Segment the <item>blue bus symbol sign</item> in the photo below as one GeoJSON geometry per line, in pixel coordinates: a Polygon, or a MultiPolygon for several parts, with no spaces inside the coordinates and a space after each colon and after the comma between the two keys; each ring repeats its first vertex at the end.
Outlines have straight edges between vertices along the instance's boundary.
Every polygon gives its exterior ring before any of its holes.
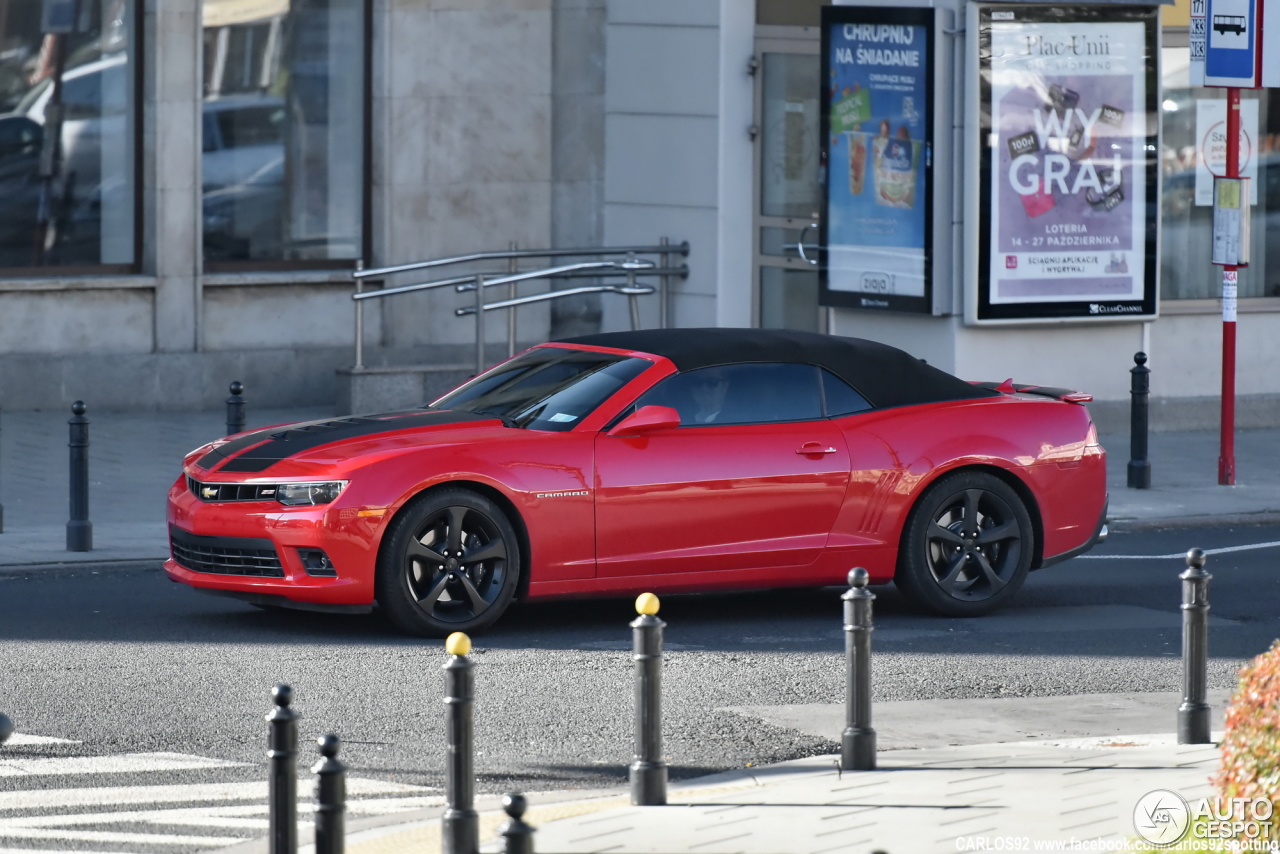
{"type": "Polygon", "coordinates": [[[1251,88],[1261,85],[1257,75],[1257,52],[1260,48],[1257,37],[1260,26],[1258,0],[1208,0],[1208,33],[1205,65],[1206,85],[1251,88]]]}

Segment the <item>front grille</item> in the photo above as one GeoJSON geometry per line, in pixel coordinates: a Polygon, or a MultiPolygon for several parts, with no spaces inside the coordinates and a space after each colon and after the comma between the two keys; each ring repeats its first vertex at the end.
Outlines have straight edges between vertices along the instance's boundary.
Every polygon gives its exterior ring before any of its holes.
{"type": "Polygon", "coordinates": [[[197,497],[206,502],[258,501],[276,501],[277,484],[201,483],[188,475],[187,480],[190,491],[197,497]]]}
{"type": "Polygon", "coordinates": [[[173,559],[180,565],[191,571],[202,573],[246,576],[283,578],[285,574],[272,541],[268,539],[205,536],[191,534],[171,525],[169,529],[173,559]]]}

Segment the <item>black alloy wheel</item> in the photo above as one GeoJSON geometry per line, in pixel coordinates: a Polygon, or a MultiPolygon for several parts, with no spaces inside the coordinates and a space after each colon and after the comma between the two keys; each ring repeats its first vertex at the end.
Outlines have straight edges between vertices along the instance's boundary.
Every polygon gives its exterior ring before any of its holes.
{"type": "Polygon", "coordinates": [[[377,599],[392,621],[405,632],[441,638],[455,631],[474,632],[493,624],[513,599],[520,567],[519,546],[511,522],[494,502],[471,490],[451,489],[424,494],[403,512],[388,531],[380,553],[377,577],[377,599]]]}
{"type": "Polygon", "coordinates": [[[1034,550],[1032,522],[1023,502],[1011,485],[993,475],[978,471],[962,471],[944,478],[928,489],[911,512],[904,534],[895,582],[908,598],[930,611],[947,616],[980,616],[998,608],[1019,591],[1029,570],[1034,550]]]}

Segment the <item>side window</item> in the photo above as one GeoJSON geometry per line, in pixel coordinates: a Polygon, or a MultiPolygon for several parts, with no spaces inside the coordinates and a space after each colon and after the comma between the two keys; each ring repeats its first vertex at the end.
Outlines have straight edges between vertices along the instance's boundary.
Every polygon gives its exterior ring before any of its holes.
{"type": "Polygon", "coordinates": [[[766,423],[816,420],[823,417],[817,368],[811,365],[760,363],[721,366],[699,369],[670,377],[638,399],[635,407],[650,405],[670,406],[679,412],[683,426],[766,423]]]}
{"type": "Polygon", "coordinates": [[[820,370],[825,403],[825,414],[829,417],[837,417],[868,410],[873,408],[869,402],[858,392],[838,377],[826,369],[820,370]]]}

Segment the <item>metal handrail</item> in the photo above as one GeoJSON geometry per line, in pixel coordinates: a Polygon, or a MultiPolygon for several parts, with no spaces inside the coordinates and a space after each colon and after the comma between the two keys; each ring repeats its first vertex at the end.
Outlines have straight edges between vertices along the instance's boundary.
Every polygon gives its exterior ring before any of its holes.
{"type": "MultiPolygon", "coordinates": [[[[633,296],[653,294],[656,290],[651,286],[583,286],[575,288],[553,291],[485,304],[483,310],[487,311],[550,300],[573,295],[589,293],[610,292],[633,296]]],[[[474,305],[455,309],[455,316],[464,316],[476,313],[474,305]]]]}
{"type": "MultiPolygon", "coordinates": [[[[549,279],[597,278],[602,279],[625,275],[625,270],[619,270],[612,272],[606,270],[601,272],[583,271],[571,272],[552,275],[547,275],[541,278],[549,279]]],[[[679,276],[686,279],[688,275],[688,265],[682,265],[678,267],[656,267],[642,271],[643,275],[650,276],[679,276]]],[[[455,292],[462,293],[474,291],[474,277],[470,276],[467,283],[456,285],[455,292]]],[[[490,275],[501,275],[497,273],[491,274],[486,273],[486,288],[493,281],[487,277],[490,275]]]]}
{"type": "Polygon", "coordinates": [[[679,244],[664,244],[647,246],[553,249],[541,250],[510,250],[503,252],[470,253],[471,254],[373,269],[357,269],[352,275],[355,280],[441,266],[479,261],[547,257],[567,257],[593,255],[679,254],[686,257],[689,253],[689,242],[685,241],[679,244]]]}
{"type": "MultiPolygon", "coordinates": [[[[628,255],[627,260],[622,262],[601,261],[597,262],[584,262],[522,273],[516,273],[493,280],[492,284],[513,284],[520,281],[543,278],[548,275],[556,275],[587,270],[613,270],[626,271],[628,289],[635,291],[635,275],[642,270],[652,269],[657,265],[628,255]]],[[[484,300],[484,290],[489,284],[484,275],[477,272],[472,286],[475,296],[475,303],[470,313],[475,315],[476,373],[480,373],[486,368],[484,314],[488,307],[484,300]]],[[[639,322],[638,307],[635,300],[637,294],[629,294],[632,328],[637,329],[639,322]]],[[[520,304],[512,291],[512,297],[505,302],[512,311],[520,304]]],[[[556,293],[570,295],[567,291],[576,290],[580,293],[589,292],[576,289],[567,289],[556,293]]],[[[601,290],[594,292],[607,292],[609,286],[601,286],[601,290]]],[[[513,345],[515,340],[509,340],[509,345],[513,345]]],[[[548,300],[558,297],[544,297],[548,300]]]]}
{"type": "MultiPolygon", "coordinates": [[[[458,284],[457,292],[474,291],[476,275],[485,276],[485,287],[523,281],[556,277],[562,274],[588,270],[616,270],[620,275],[627,271],[619,262],[605,262],[585,262],[523,273],[488,278],[489,274],[482,273],[423,283],[407,285],[383,290],[357,293],[353,295],[352,300],[362,300],[376,298],[458,284]]],[[[656,265],[651,262],[644,262],[648,265],[640,269],[646,270],[656,269],[656,265]]]]}
{"type": "Polygon", "coordinates": [[[655,292],[653,288],[637,288],[635,278],[638,273],[659,277],[659,317],[662,328],[668,327],[670,318],[669,282],[671,276],[688,277],[688,265],[669,265],[668,260],[672,254],[687,256],[690,250],[689,243],[672,244],[664,237],[655,245],[528,250],[518,250],[514,242],[508,251],[473,253],[406,264],[366,269],[359,260],[352,275],[356,289],[352,297],[355,309],[355,370],[363,369],[364,330],[363,323],[363,301],[406,293],[455,286],[458,292],[474,291],[476,295],[476,306],[463,313],[476,315],[476,370],[480,373],[485,368],[483,322],[485,307],[483,290],[491,285],[508,285],[508,300],[489,305],[510,310],[507,321],[508,355],[514,355],[516,343],[515,307],[521,305],[585,293],[619,293],[629,297],[633,329],[639,326],[637,296],[655,292]],[[509,261],[506,273],[482,272],[370,291],[364,291],[365,279],[460,264],[503,259],[509,261]],[[623,275],[627,278],[626,286],[604,285],[568,289],[530,299],[518,299],[516,289],[517,282],[533,280],[586,277],[605,279],[623,275]],[[577,256],[626,256],[623,260],[577,262],[526,272],[517,272],[516,261],[522,258],[561,258],[577,256]],[[635,258],[638,254],[659,255],[661,263],[635,258]]]}
{"type": "MultiPolygon", "coordinates": [[[[521,305],[557,299],[580,294],[597,293],[616,293],[629,296],[632,330],[637,329],[639,325],[639,310],[635,297],[654,293],[656,289],[651,286],[602,286],[584,286],[483,304],[484,311],[506,308],[513,308],[521,305]]],[[[475,314],[477,310],[474,306],[455,309],[455,316],[460,317],[475,314]]]]}

